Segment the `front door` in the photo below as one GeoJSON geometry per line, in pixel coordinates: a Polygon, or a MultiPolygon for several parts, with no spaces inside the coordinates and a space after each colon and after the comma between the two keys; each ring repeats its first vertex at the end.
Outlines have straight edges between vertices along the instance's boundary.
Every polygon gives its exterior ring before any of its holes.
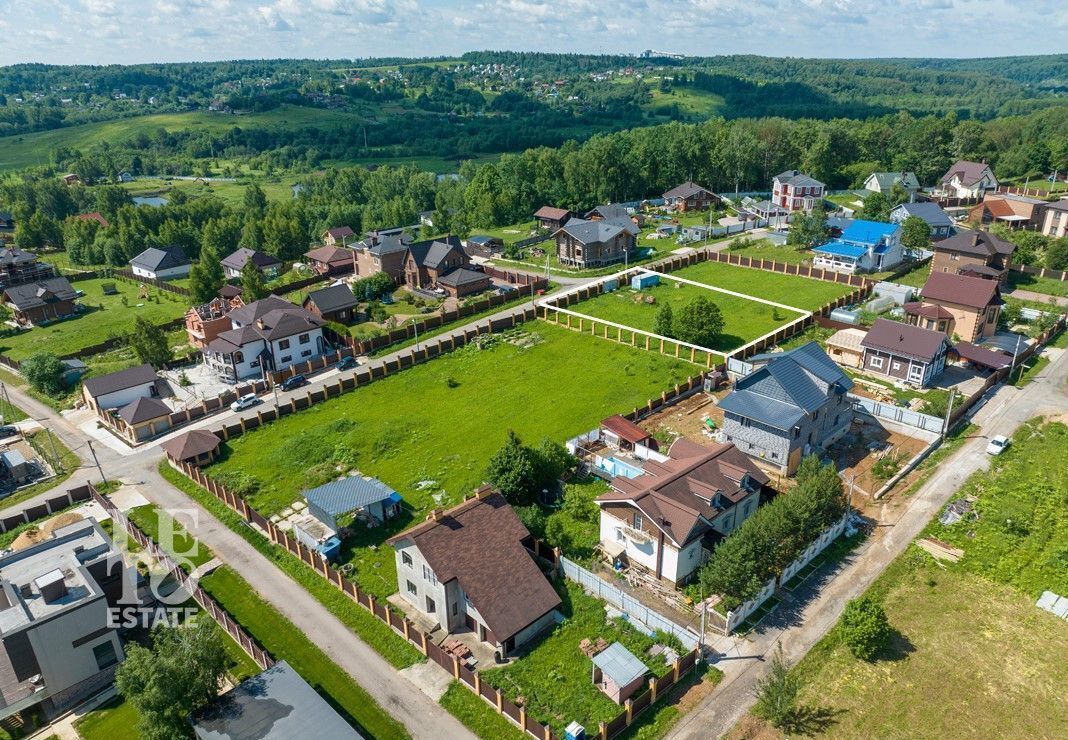
{"type": "Polygon", "coordinates": [[[908,378],[910,382],[918,384],[922,383],[924,371],[924,366],[910,363],[908,378]]]}

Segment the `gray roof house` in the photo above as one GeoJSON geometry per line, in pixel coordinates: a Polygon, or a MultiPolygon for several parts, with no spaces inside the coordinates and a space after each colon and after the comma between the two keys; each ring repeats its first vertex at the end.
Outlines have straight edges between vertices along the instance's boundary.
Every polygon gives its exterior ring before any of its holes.
{"type": "Polygon", "coordinates": [[[371,524],[379,524],[400,512],[402,497],[391,488],[375,478],[368,478],[358,475],[351,475],[325,484],[304,492],[310,514],[336,532],[339,518],[352,513],[371,524]]]}
{"type": "Polygon", "coordinates": [[[152,247],[145,250],[130,260],[130,265],[135,275],[152,279],[163,279],[181,277],[188,275],[191,269],[191,262],[180,246],[170,246],[162,249],[152,247]]]}
{"type": "Polygon", "coordinates": [[[894,223],[902,223],[910,216],[915,216],[926,222],[931,229],[931,237],[935,240],[946,238],[952,234],[953,222],[941,207],[936,202],[930,201],[903,203],[890,211],[890,220],[894,223]]]}
{"type": "Polygon", "coordinates": [[[557,247],[557,257],[562,264],[578,268],[601,266],[623,261],[626,254],[634,250],[636,246],[636,237],[640,230],[627,215],[621,218],[616,216],[594,220],[574,218],[569,221],[554,234],[557,247]]]}
{"type": "Polygon", "coordinates": [[[238,278],[247,262],[251,261],[259,271],[268,274],[276,274],[282,267],[282,261],[271,255],[244,247],[241,247],[220,261],[227,278],[238,278]]]}
{"type": "Polygon", "coordinates": [[[723,430],[725,441],[733,442],[739,449],[787,474],[792,474],[804,456],[829,446],[847,431],[853,419],[853,412],[847,393],[854,383],[826,354],[815,341],[789,351],[755,356],[750,359],[754,370],[736,381],[733,391],[719,403],[725,414],[723,430]]]}
{"type": "Polygon", "coordinates": [[[920,185],[916,176],[913,172],[905,171],[903,172],[874,172],[864,181],[864,188],[869,191],[886,194],[890,192],[895,184],[899,183],[910,193],[917,193],[920,189],[920,185]]]}

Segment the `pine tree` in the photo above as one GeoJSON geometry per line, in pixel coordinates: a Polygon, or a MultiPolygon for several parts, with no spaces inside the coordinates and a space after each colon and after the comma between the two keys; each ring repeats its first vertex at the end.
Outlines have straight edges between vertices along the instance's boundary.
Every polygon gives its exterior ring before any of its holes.
{"type": "Polygon", "coordinates": [[[158,326],[139,316],[136,320],[133,332],[130,337],[130,346],[141,361],[158,368],[170,362],[173,357],[165,332],[158,326]]]}
{"type": "Polygon", "coordinates": [[[211,301],[218,293],[225,281],[225,274],[216,251],[210,247],[205,247],[202,251],[200,261],[194,265],[190,273],[190,281],[189,285],[194,301],[198,303],[205,303],[211,301]]]}
{"type": "Polygon", "coordinates": [[[254,263],[252,259],[249,259],[242,268],[241,275],[242,298],[245,303],[249,303],[253,301],[258,300],[266,296],[269,292],[262,272],[254,263]]]}
{"type": "Polygon", "coordinates": [[[656,313],[653,333],[667,337],[674,337],[674,322],[673,311],[669,302],[665,302],[660,307],[656,313]]]}

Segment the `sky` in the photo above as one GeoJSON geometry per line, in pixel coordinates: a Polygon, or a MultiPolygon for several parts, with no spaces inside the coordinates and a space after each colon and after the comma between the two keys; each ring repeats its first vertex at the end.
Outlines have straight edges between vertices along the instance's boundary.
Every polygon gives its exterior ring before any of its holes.
{"type": "Polygon", "coordinates": [[[1068,0],[614,0],[555,0],[549,3],[523,0],[0,0],[0,64],[28,62],[90,64],[217,60],[243,58],[349,58],[452,55],[482,49],[592,53],[638,53],[645,49],[700,55],[747,53],[772,56],[853,58],[895,56],[974,57],[1068,52],[1068,0]]]}

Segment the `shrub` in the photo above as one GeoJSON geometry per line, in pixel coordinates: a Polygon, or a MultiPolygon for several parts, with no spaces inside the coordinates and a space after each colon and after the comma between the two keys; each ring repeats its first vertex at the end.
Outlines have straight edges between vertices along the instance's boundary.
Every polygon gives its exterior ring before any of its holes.
{"type": "Polygon", "coordinates": [[[39,392],[52,396],[61,395],[65,390],[63,376],[66,369],[60,359],[53,353],[44,352],[34,354],[21,363],[20,370],[32,387],[39,392]]]}
{"type": "Polygon", "coordinates": [[[841,618],[840,627],[844,641],[854,656],[861,660],[870,661],[885,647],[892,633],[885,611],[880,603],[869,596],[863,596],[848,602],[841,618]]]}
{"type": "Polygon", "coordinates": [[[795,703],[800,689],[800,683],[796,677],[790,675],[782,653],[781,645],[777,645],[768,674],[757,682],[755,691],[757,702],[753,709],[754,713],[766,720],[776,727],[780,728],[787,724],[794,714],[795,703]]]}

